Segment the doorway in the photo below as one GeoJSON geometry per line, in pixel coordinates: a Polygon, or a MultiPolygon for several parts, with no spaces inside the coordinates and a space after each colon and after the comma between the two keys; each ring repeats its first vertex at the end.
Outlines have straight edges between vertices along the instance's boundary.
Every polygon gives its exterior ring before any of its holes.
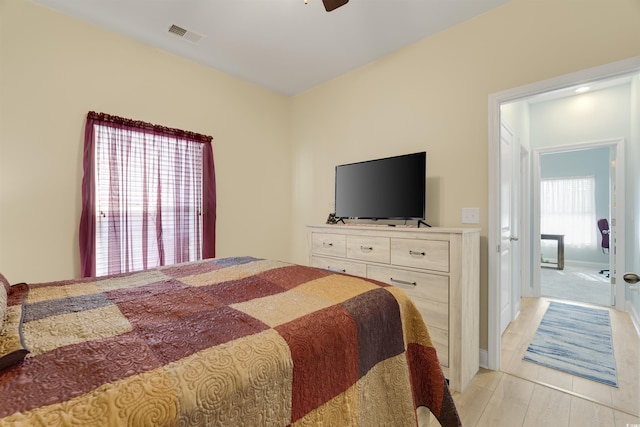
{"type": "Polygon", "coordinates": [[[539,192],[539,223],[542,236],[558,236],[562,238],[562,242],[549,239],[540,239],[540,259],[533,259],[539,278],[534,280],[534,295],[610,307],[615,305],[615,288],[612,284],[611,265],[615,265],[615,248],[609,244],[609,234],[601,234],[598,225],[602,219],[608,224],[612,222],[615,186],[610,184],[615,181],[616,144],[604,141],[571,146],[553,147],[534,151],[534,160],[537,165],[535,184],[539,192]]]}
{"type": "MultiPolygon", "coordinates": [[[[589,82],[605,83],[613,79],[637,75],[640,71],[640,57],[630,59],[568,75],[490,95],[489,100],[489,231],[488,235],[489,259],[488,322],[488,348],[485,360],[484,354],[481,359],[489,369],[500,369],[501,331],[502,322],[500,317],[502,292],[500,276],[502,270],[500,264],[501,243],[500,222],[501,217],[500,156],[499,148],[501,121],[501,107],[507,103],[539,96],[562,96],[563,92],[574,89],[579,85],[589,82]]],[[[540,257],[539,241],[540,233],[535,220],[528,221],[525,214],[518,218],[521,224],[521,234],[527,235],[531,243],[529,248],[521,248],[522,296],[535,293],[537,271],[532,260],[540,257]]],[[[612,273],[624,270],[624,256],[617,256],[612,273]]],[[[619,244],[624,237],[624,214],[618,218],[619,244]]],[[[618,175],[622,180],[616,179],[615,184],[620,191],[624,186],[624,171],[618,168],[618,175]]],[[[624,309],[625,297],[616,300],[616,309],[624,309]]],[[[621,212],[625,212],[623,200],[617,202],[616,206],[621,212]]],[[[620,295],[624,295],[624,284],[616,284],[620,295]]],[[[525,148],[529,148],[527,139],[523,138],[525,148]]],[[[553,145],[558,145],[558,141],[548,141],[553,145]]],[[[534,189],[532,198],[538,197],[534,189]]],[[[531,216],[539,215],[538,211],[531,216]]]]}

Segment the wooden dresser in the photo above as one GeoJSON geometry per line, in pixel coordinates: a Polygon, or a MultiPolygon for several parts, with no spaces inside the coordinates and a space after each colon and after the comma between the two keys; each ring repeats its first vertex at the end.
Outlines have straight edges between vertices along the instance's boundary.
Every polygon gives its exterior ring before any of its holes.
{"type": "Polygon", "coordinates": [[[382,226],[331,225],[308,226],[309,248],[309,262],[311,266],[374,279],[402,288],[412,299],[420,311],[427,325],[439,359],[452,390],[462,392],[479,368],[479,296],[480,228],[413,228],[382,226]]]}

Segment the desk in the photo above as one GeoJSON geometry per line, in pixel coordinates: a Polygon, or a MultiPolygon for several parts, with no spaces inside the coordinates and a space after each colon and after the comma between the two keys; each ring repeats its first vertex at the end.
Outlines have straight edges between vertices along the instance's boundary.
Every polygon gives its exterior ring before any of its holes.
{"type": "Polygon", "coordinates": [[[557,240],[557,263],[548,262],[557,265],[556,269],[563,270],[564,268],[564,235],[558,234],[541,234],[541,240],[557,240]]]}

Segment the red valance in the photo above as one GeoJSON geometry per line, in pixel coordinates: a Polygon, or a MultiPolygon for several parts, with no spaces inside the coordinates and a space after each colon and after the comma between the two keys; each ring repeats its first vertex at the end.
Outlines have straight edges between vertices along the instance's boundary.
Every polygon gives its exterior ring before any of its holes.
{"type": "Polygon", "coordinates": [[[111,123],[150,132],[156,132],[204,143],[212,141],[213,137],[189,131],[174,128],[170,128],[141,121],[134,120],[111,115],[104,113],[97,113],[93,111],[89,111],[86,118],[97,121],[111,123]]]}

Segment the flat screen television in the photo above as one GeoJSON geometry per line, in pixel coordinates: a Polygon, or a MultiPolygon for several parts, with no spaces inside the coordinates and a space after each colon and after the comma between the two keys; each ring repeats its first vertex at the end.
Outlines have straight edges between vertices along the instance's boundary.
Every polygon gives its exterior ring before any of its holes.
{"type": "Polygon", "coordinates": [[[336,166],[335,175],[335,218],[364,219],[381,219],[424,220],[426,203],[426,152],[409,154],[336,166]]]}

